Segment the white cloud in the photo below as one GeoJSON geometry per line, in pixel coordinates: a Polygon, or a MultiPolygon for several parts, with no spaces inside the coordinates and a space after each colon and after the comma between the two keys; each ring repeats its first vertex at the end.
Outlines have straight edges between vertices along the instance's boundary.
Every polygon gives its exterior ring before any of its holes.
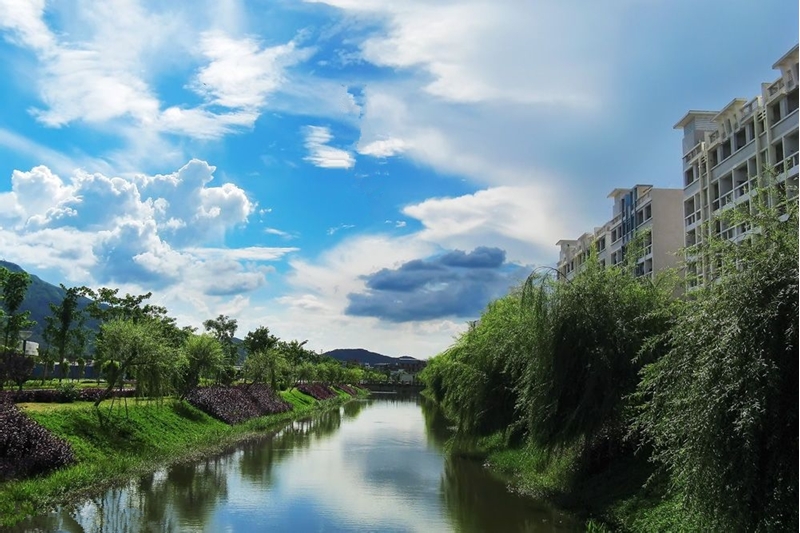
{"type": "Polygon", "coordinates": [[[209,60],[209,64],[201,68],[191,86],[194,91],[205,97],[210,104],[231,108],[253,109],[263,106],[268,95],[276,90],[284,82],[283,71],[285,67],[308,57],[310,51],[298,50],[294,42],[282,45],[261,49],[259,43],[252,39],[234,39],[218,32],[210,32],[203,35],[200,42],[201,51],[209,60]]]}
{"type": "Polygon", "coordinates": [[[607,33],[615,27],[613,16],[579,6],[554,2],[521,5],[482,0],[443,3],[415,0],[399,3],[388,0],[357,2],[350,0],[318,0],[359,16],[371,16],[386,22],[384,33],[375,32],[361,44],[361,58],[377,65],[400,69],[417,68],[425,72],[429,81],[423,88],[427,93],[446,100],[463,103],[490,102],[551,105],[558,104],[583,109],[598,105],[597,93],[603,90],[607,78],[601,67],[591,60],[607,52],[614,41],[607,33]],[[553,48],[555,42],[561,43],[556,54],[553,48]]]}
{"type": "Polygon", "coordinates": [[[331,236],[338,232],[339,231],[344,230],[351,229],[355,227],[355,225],[347,224],[341,224],[341,225],[334,227],[328,228],[327,233],[327,235],[331,236]]]}
{"type": "Polygon", "coordinates": [[[384,158],[393,156],[403,152],[406,146],[404,140],[392,138],[394,139],[376,140],[358,148],[358,152],[363,155],[367,155],[373,157],[384,158]]]}
{"type": "Polygon", "coordinates": [[[259,247],[229,248],[188,248],[184,250],[198,257],[206,259],[224,259],[236,261],[273,261],[281,258],[286,254],[298,251],[298,248],[281,248],[259,247]]]}
{"type": "Polygon", "coordinates": [[[327,145],[333,138],[328,127],[316,126],[307,126],[305,129],[305,146],[309,153],[304,159],[317,167],[324,168],[349,169],[355,165],[355,159],[350,152],[327,145]]]}
{"type": "Polygon", "coordinates": [[[228,230],[246,222],[254,207],[243,191],[229,182],[212,188],[214,167],[195,159],[174,173],[154,176],[114,177],[78,171],[65,181],[43,165],[26,172],[15,171],[12,176],[12,191],[0,194],[1,216],[0,243],[6,259],[19,261],[28,266],[44,265],[46,269],[59,269],[83,283],[127,283],[149,288],[188,287],[201,294],[224,295],[252,291],[262,286],[269,271],[261,263],[279,260],[298,248],[245,247],[237,249],[214,247],[228,230]]]}

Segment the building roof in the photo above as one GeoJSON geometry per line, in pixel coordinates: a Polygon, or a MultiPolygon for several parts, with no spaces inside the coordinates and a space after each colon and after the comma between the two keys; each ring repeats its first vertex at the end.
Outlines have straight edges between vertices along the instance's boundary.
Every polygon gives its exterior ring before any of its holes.
{"type": "Polygon", "coordinates": [[[791,59],[797,62],[798,50],[798,45],[796,45],[791,49],[773,64],[772,69],[778,69],[787,62],[791,59]]]}
{"type": "Polygon", "coordinates": [[[743,98],[734,98],[731,102],[726,105],[722,110],[718,112],[714,119],[716,121],[732,112],[733,111],[737,111],[746,104],[748,103],[748,100],[743,98]]]}
{"type": "Polygon", "coordinates": [[[718,113],[717,111],[699,110],[689,110],[673,127],[673,129],[681,129],[688,125],[692,120],[698,117],[711,118],[713,119],[718,113]]]}

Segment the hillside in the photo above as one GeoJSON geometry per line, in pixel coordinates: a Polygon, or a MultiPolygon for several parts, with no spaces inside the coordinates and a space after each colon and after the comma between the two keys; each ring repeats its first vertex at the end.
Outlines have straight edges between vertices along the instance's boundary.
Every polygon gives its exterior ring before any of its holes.
{"type": "MultiPolygon", "coordinates": [[[[32,332],[31,341],[42,343],[42,333],[46,324],[45,318],[51,314],[49,304],[61,304],[66,292],[60,287],[47,282],[35,275],[31,275],[31,284],[28,289],[25,299],[21,307],[21,311],[31,311],[30,319],[37,323],[31,328],[32,332]]],[[[0,260],[0,268],[5,268],[13,272],[24,271],[20,266],[10,262],[0,260]]],[[[89,319],[86,325],[93,329],[97,328],[96,321],[89,319]]],[[[91,301],[85,298],[81,298],[79,307],[83,308],[91,301]]]]}
{"type": "MultiPolygon", "coordinates": [[[[347,349],[336,349],[324,353],[323,356],[331,357],[340,361],[352,361],[360,363],[366,363],[373,365],[381,363],[394,364],[399,362],[402,359],[388,356],[367,350],[358,348],[349,348],[347,349]]],[[[403,360],[415,360],[414,358],[406,357],[402,357],[403,360]]]]}

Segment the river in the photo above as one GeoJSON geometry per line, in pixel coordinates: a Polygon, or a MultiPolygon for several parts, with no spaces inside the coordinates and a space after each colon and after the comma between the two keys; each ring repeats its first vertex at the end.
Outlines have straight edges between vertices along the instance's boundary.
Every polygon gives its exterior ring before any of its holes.
{"type": "Polygon", "coordinates": [[[195,463],[170,466],[74,506],[29,519],[14,531],[87,533],[198,532],[425,532],[508,532],[557,533],[583,531],[578,523],[547,505],[509,492],[504,484],[474,460],[449,457],[442,448],[451,433],[437,408],[423,398],[386,395],[374,399],[354,401],[309,419],[296,421],[261,439],[239,445],[225,453],[195,463]]]}

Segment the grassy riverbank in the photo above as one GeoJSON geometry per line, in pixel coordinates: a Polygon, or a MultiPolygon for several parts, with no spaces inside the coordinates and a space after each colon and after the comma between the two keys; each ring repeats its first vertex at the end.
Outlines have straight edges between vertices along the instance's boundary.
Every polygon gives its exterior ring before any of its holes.
{"type": "MultiPolygon", "coordinates": [[[[507,446],[501,433],[479,439],[469,453],[478,454],[489,468],[509,481],[517,492],[536,498],[546,500],[586,521],[591,532],[624,531],[643,533],[692,530],[676,498],[665,498],[665,485],[646,457],[629,456],[617,458],[598,471],[587,473],[584,469],[579,447],[567,446],[556,452],[548,453],[529,444],[518,447],[507,446]]],[[[460,453],[458,446],[454,446],[453,453],[460,453]]]]}
{"type": "Polygon", "coordinates": [[[317,411],[331,408],[349,400],[350,396],[341,396],[320,402],[296,390],[281,393],[282,397],[294,406],[292,411],[257,418],[232,426],[213,418],[185,402],[166,400],[162,402],[144,401],[115,402],[113,410],[106,406],[96,409],[88,402],[69,404],[19,404],[23,411],[53,433],[69,442],[75,454],[76,464],[41,477],[0,484],[0,526],[10,526],[27,516],[82,497],[163,465],[216,453],[238,442],[261,435],[281,422],[310,415],[317,411]]]}

